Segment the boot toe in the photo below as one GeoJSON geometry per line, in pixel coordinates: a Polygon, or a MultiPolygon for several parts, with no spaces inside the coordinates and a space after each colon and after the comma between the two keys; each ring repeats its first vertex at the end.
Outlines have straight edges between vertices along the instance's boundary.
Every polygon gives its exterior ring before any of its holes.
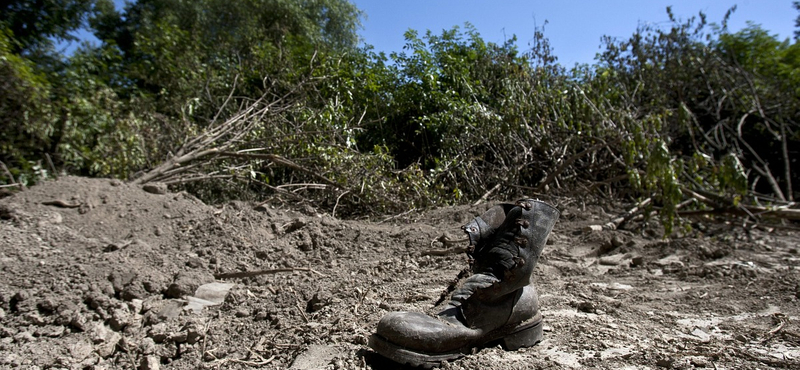
{"type": "Polygon", "coordinates": [[[461,325],[455,325],[421,313],[411,312],[392,312],[382,318],[377,327],[376,334],[394,344],[410,350],[428,353],[439,353],[452,351],[467,347],[480,337],[477,331],[461,325]]]}

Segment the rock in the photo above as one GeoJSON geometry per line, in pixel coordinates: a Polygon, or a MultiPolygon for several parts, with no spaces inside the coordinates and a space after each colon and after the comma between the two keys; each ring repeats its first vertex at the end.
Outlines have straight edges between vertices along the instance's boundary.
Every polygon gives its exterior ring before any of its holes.
{"type": "Polygon", "coordinates": [[[672,368],[673,366],[674,360],[670,358],[663,358],[658,360],[657,359],[656,365],[660,367],[667,368],[672,368]]]}
{"type": "Polygon", "coordinates": [[[236,310],[235,315],[237,317],[241,317],[239,318],[251,316],[250,315],[250,311],[248,309],[244,308],[239,308],[241,309],[236,310]]]}
{"type": "Polygon", "coordinates": [[[615,266],[620,265],[625,256],[624,254],[617,254],[615,255],[607,256],[599,258],[599,264],[602,265],[611,266],[615,266]]]}
{"type": "Polygon", "coordinates": [[[122,337],[119,333],[113,331],[102,323],[96,323],[89,334],[95,346],[95,350],[100,357],[105,358],[109,357],[115,353],[116,348],[122,337]]]}
{"type": "Polygon", "coordinates": [[[690,364],[694,366],[696,368],[709,368],[714,367],[713,363],[714,362],[707,357],[701,356],[693,356],[689,358],[689,360],[690,364]]]}
{"type": "Polygon", "coordinates": [[[174,333],[168,337],[169,341],[177,343],[182,343],[187,342],[188,336],[187,332],[182,331],[180,332],[174,333]]]}
{"type": "Polygon", "coordinates": [[[26,312],[22,317],[24,321],[28,323],[33,325],[42,326],[48,324],[48,320],[47,320],[41,316],[38,312],[26,312]]]}
{"type": "Polygon", "coordinates": [[[639,267],[644,265],[645,261],[644,257],[640,256],[636,256],[631,259],[630,267],[639,267]]]}
{"type": "Polygon", "coordinates": [[[23,303],[29,300],[31,296],[31,293],[23,290],[24,291],[20,291],[13,295],[9,301],[9,307],[12,312],[17,311],[21,311],[22,307],[21,307],[23,303]]]}
{"type": "Polygon", "coordinates": [[[148,332],[147,335],[150,338],[156,343],[163,343],[169,336],[169,332],[166,324],[162,323],[158,323],[160,324],[153,325],[148,332]]]}
{"type": "Polygon", "coordinates": [[[183,271],[179,272],[172,283],[167,289],[166,294],[167,298],[180,298],[193,295],[198,287],[204,284],[213,282],[214,278],[212,274],[208,272],[199,270],[191,270],[187,271],[183,271]]]}
{"type": "Polygon", "coordinates": [[[132,315],[127,307],[123,306],[123,307],[115,309],[111,312],[111,317],[109,320],[109,324],[112,329],[116,331],[122,331],[129,323],[132,317],[132,315]]]}
{"type": "Polygon", "coordinates": [[[587,301],[583,301],[576,304],[576,308],[581,312],[590,313],[596,313],[597,309],[593,302],[587,301]]]}
{"type": "Polygon", "coordinates": [[[154,356],[150,355],[152,356],[146,356],[142,359],[138,368],[138,370],[159,370],[160,368],[160,362],[158,356],[154,356]]]}
{"type": "Polygon", "coordinates": [[[35,329],[34,335],[38,337],[46,337],[57,338],[63,336],[66,330],[65,326],[55,325],[49,325],[39,328],[35,329]]]}
{"type": "Polygon", "coordinates": [[[307,303],[306,312],[312,313],[320,310],[331,303],[331,297],[329,292],[322,291],[314,294],[314,295],[307,303]]]}
{"type": "Polygon", "coordinates": [[[709,342],[711,340],[711,336],[702,330],[698,328],[696,328],[692,331],[691,336],[694,339],[699,341],[705,343],[709,342]]]}
{"type": "Polygon", "coordinates": [[[139,349],[143,355],[150,355],[155,353],[156,351],[156,346],[155,341],[151,338],[147,337],[143,339],[142,340],[139,346],[139,349]]]}
{"type": "Polygon", "coordinates": [[[34,337],[32,333],[28,331],[21,331],[14,335],[14,341],[17,343],[24,343],[29,342],[34,340],[34,337]]]}
{"type": "Polygon", "coordinates": [[[132,283],[137,276],[137,273],[132,271],[115,271],[108,275],[109,282],[111,282],[115,295],[120,295],[125,288],[132,283]]]}
{"type": "Polygon", "coordinates": [[[148,183],[150,184],[145,184],[142,188],[144,191],[153,194],[162,195],[167,193],[167,185],[162,183],[148,183]]]}
{"type": "Polygon", "coordinates": [[[94,349],[91,342],[85,339],[81,339],[75,343],[70,347],[70,354],[77,362],[81,362],[85,359],[91,355],[94,349]]]}
{"type": "Polygon", "coordinates": [[[128,304],[128,309],[134,314],[138,314],[142,313],[143,305],[143,300],[139,299],[132,299],[128,304]]]}
{"type": "Polygon", "coordinates": [[[151,325],[161,323],[165,321],[179,317],[180,314],[183,309],[183,302],[172,300],[161,300],[148,304],[149,307],[142,309],[146,312],[144,316],[144,321],[145,325],[151,325]]]}
{"type": "Polygon", "coordinates": [[[190,344],[194,344],[201,340],[204,336],[204,327],[201,322],[197,321],[191,321],[186,323],[182,329],[186,334],[186,343],[190,344]]]}
{"type": "Polygon", "coordinates": [[[603,231],[603,226],[601,225],[587,225],[589,226],[585,226],[582,230],[583,234],[589,234],[603,231]]]}
{"type": "Polygon", "coordinates": [[[284,227],[284,233],[288,234],[300,229],[304,227],[308,223],[304,220],[299,218],[293,220],[288,224],[284,227]]]}

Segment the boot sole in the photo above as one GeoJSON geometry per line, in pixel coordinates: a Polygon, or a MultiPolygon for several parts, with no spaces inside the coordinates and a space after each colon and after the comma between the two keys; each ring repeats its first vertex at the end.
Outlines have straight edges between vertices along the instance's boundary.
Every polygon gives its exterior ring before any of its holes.
{"type": "Polygon", "coordinates": [[[500,342],[506,350],[515,350],[525,347],[530,347],[542,341],[543,337],[543,322],[540,315],[538,320],[532,321],[518,325],[510,333],[502,328],[489,333],[480,341],[469,346],[452,351],[441,353],[429,353],[419,352],[396,345],[376,334],[370,335],[369,346],[379,354],[400,364],[409,365],[428,369],[439,367],[443,362],[455,360],[469,354],[474,353],[474,349],[478,349],[489,343],[500,342]]]}

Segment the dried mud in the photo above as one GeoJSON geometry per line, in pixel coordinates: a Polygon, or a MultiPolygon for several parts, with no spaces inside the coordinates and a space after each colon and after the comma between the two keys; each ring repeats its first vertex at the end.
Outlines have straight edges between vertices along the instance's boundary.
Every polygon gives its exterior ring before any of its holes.
{"type": "MultiPolygon", "coordinates": [[[[209,207],[186,193],[169,193],[156,186],[145,189],[115,180],[64,177],[0,200],[0,368],[49,369],[196,369],[201,368],[402,369],[368,349],[367,340],[382,315],[394,310],[436,311],[432,304],[466,263],[464,255],[431,256],[423,253],[442,246],[431,242],[444,233],[460,237],[460,226],[490,206],[444,208],[382,222],[343,221],[309,210],[263,207],[258,212],[248,204],[233,202],[223,206],[209,207]],[[222,303],[196,312],[183,306],[199,285],[221,280],[235,284],[222,303]],[[293,268],[293,270],[240,278],[214,279],[224,273],[293,268]]],[[[703,224],[692,238],[664,239],[657,232],[589,231],[585,226],[606,223],[618,210],[561,200],[562,213],[534,275],[545,318],[545,340],[535,347],[511,351],[490,345],[465,358],[441,365],[445,369],[690,368],[800,368],[800,304],[798,233],[784,230],[743,232],[737,225],[703,224]]]]}

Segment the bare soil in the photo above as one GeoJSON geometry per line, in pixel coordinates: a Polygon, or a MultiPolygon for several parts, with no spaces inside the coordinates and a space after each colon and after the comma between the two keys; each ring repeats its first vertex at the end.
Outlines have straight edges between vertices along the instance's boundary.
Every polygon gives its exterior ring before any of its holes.
{"type": "MultiPolygon", "coordinates": [[[[413,310],[435,313],[434,301],[467,262],[462,254],[424,255],[443,246],[432,241],[444,233],[458,239],[460,226],[492,205],[443,208],[420,214],[412,213],[382,222],[340,220],[306,208],[264,207],[256,211],[251,204],[234,202],[220,206],[207,206],[187,193],[169,193],[158,187],[145,189],[115,180],[63,177],[0,200],[0,368],[49,369],[196,369],[200,368],[329,369],[402,369],[374,353],[365,344],[380,318],[391,310],[413,310]],[[193,311],[185,307],[200,285],[216,281],[234,284],[221,303],[193,311]],[[225,278],[223,273],[285,269],[251,277],[225,278]]],[[[662,239],[656,225],[641,225],[638,231],[591,231],[585,226],[605,224],[626,208],[561,199],[558,206],[562,213],[533,277],[540,293],[545,323],[545,340],[535,347],[511,351],[490,345],[465,358],[441,366],[446,369],[675,368],[745,369],[800,368],[800,262],[798,232],[786,230],[744,230],[738,225],[709,222],[697,225],[692,237],[662,239]]]]}

